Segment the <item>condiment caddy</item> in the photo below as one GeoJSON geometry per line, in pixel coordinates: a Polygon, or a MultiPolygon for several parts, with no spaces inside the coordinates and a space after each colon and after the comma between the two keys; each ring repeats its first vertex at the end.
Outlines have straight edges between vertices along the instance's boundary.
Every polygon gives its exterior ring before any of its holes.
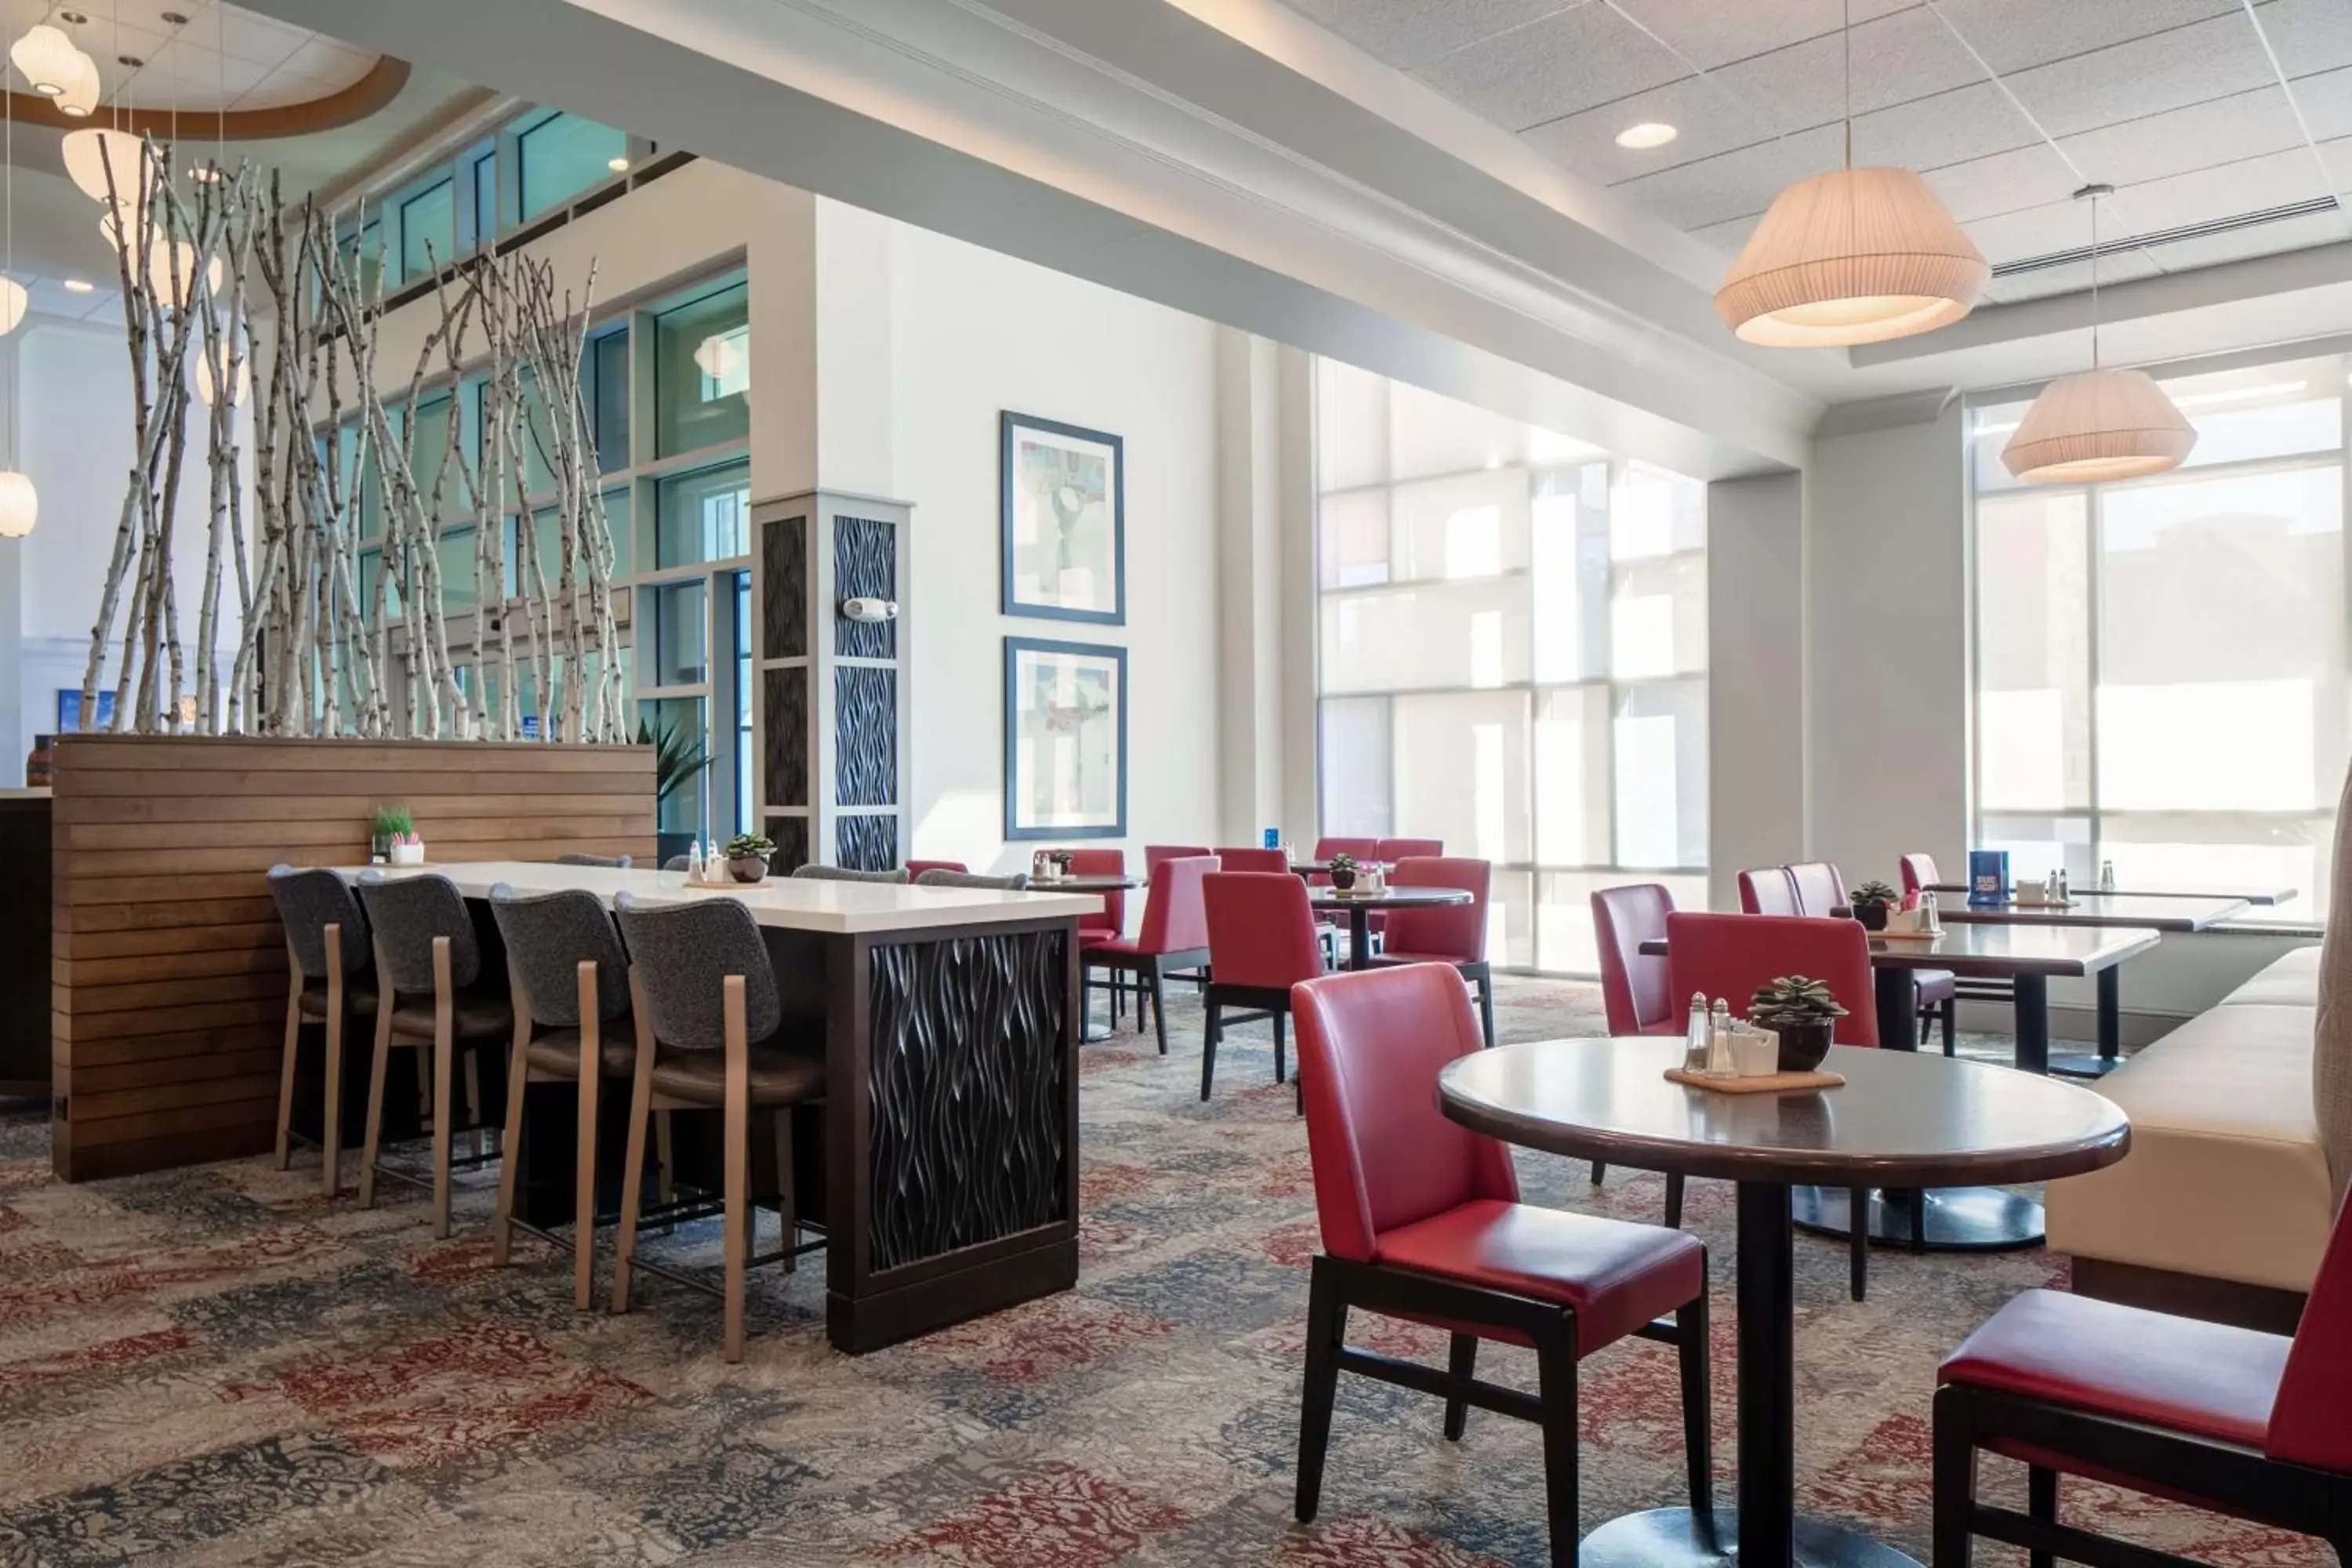
{"type": "Polygon", "coordinates": [[[1840,1088],[1846,1080],[1837,1073],[1819,1070],[1785,1073],[1779,1068],[1780,1038],[1777,1033],[1732,1018],[1727,1000],[1716,998],[1711,1005],[1703,993],[1694,993],[1691,1000],[1683,1062],[1664,1074],[1668,1080],[1709,1091],[1736,1094],[1840,1088]]]}

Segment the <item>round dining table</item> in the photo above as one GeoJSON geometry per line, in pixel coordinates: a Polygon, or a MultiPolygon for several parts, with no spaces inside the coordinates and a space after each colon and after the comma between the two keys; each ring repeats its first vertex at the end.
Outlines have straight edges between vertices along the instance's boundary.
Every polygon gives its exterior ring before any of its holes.
{"type": "Polygon", "coordinates": [[[1372,968],[1369,921],[1372,912],[1465,904],[1472,901],[1473,894],[1463,889],[1423,886],[1391,887],[1378,892],[1342,891],[1329,887],[1309,884],[1309,905],[1318,912],[1343,913],[1348,917],[1350,943],[1348,967],[1354,971],[1372,968]]]}
{"type": "Polygon", "coordinates": [[[2119,1108],[2087,1089],[1984,1063],[1906,1052],[1834,1047],[1822,1066],[1846,1079],[1842,1087],[1807,1091],[1732,1094],[1684,1086],[1664,1078],[1684,1051],[1679,1037],[1637,1037],[1541,1041],[1474,1052],[1448,1065],[1436,1082],[1441,1109],[1452,1120],[1507,1142],[1559,1155],[1737,1183],[1738,1512],[1734,1521],[1671,1508],[1625,1516],[1597,1528],[1580,1549],[1587,1568],[1639,1568],[1738,1562],[1745,1568],[1917,1568],[1908,1556],[1864,1532],[1796,1513],[1792,1187],[1802,1184],[1913,1188],[2040,1181],[2096,1170],[2124,1157],[2129,1144],[2129,1123],[2119,1108]]]}

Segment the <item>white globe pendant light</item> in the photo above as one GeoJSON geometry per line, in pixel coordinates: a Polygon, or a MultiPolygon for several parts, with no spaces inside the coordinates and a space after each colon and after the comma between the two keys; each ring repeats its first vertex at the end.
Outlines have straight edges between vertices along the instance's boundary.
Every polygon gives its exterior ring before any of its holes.
{"type": "Polygon", "coordinates": [[[28,307],[28,296],[26,288],[12,277],[0,273],[0,336],[12,331],[22,322],[28,307]]]}
{"type": "Polygon", "coordinates": [[[143,199],[151,175],[143,139],[128,132],[104,127],[84,127],[66,133],[61,144],[66,171],[77,187],[91,199],[133,214],[131,227],[136,231],[138,205],[143,199]]]}
{"type": "Polygon", "coordinates": [[[2137,369],[2099,366],[2096,202],[2113,188],[2095,184],[2075,194],[2092,203],[2092,369],[2049,383],[2036,398],[2000,453],[2003,464],[2012,476],[2028,483],[2091,483],[2144,477],[2179,468],[2193,448],[2198,436],[2190,423],[2150,376],[2137,369]]]}
{"type": "Polygon", "coordinates": [[[1735,261],[1715,298],[1719,314],[1741,340],[1767,346],[1837,347],[1880,342],[1931,331],[1966,316],[1990,280],[1990,265],[1925,182],[1908,169],[1853,166],[1851,86],[1851,0],[1844,32],[1846,58],[1845,156],[1843,168],[1801,181],[1780,192],[1735,261]]]}
{"type": "Polygon", "coordinates": [[[53,98],[60,96],[75,79],[80,53],[63,31],[43,23],[29,29],[10,47],[10,59],[37,94],[53,98]]]}
{"type": "Polygon", "coordinates": [[[0,538],[22,539],[33,531],[37,517],[37,494],[29,476],[15,471],[0,471],[0,538]]]}
{"type": "MultiPolygon", "coordinates": [[[[199,264],[195,247],[185,241],[176,242],[159,237],[150,242],[142,280],[152,292],[164,295],[173,306],[185,303],[190,296],[199,264]]],[[[100,230],[109,246],[120,254],[124,243],[113,216],[101,216],[100,230]]],[[[224,264],[216,256],[205,268],[208,286],[216,292],[224,280],[224,264]]]]}
{"type": "Polygon", "coordinates": [[[101,82],[97,65],[89,56],[77,51],[79,63],[74,79],[54,101],[60,112],[73,118],[86,118],[96,107],[101,96],[101,82]]]}

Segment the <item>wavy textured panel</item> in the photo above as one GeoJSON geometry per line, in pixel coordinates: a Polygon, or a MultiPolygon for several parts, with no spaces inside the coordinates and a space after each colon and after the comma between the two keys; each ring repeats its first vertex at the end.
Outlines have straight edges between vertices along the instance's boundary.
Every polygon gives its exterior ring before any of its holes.
{"type": "Polygon", "coordinates": [[[845,806],[893,805],[897,800],[897,751],[898,731],[897,671],[884,668],[844,665],[835,667],[836,804],[845,806]]]}
{"type": "Polygon", "coordinates": [[[1067,992],[1064,932],[1048,931],[875,947],[871,954],[871,1262],[875,1270],[891,1268],[1064,1220],[1069,1147],[1064,1033],[1067,992]]]}
{"type": "Polygon", "coordinates": [[[807,653],[807,586],[806,518],[792,516],[768,525],[762,540],[765,602],[761,607],[763,657],[772,658],[802,657],[807,653]]]}
{"type": "MultiPolygon", "coordinates": [[[[888,522],[838,515],[834,521],[835,589],[837,601],[856,597],[897,598],[897,529],[888,522]]],[[[841,657],[890,658],[897,655],[896,622],[861,623],[839,616],[837,602],[835,607],[835,654],[841,657]]]]}
{"type": "Polygon", "coordinates": [[[836,819],[836,864],[845,868],[868,870],[886,870],[898,867],[898,822],[895,814],[876,815],[844,815],[836,819]]]}
{"type": "Polygon", "coordinates": [[[808,673],[804,668],[789,668],[766,671],[762,676],[765,726],[762,743],[765,769],[766,805],[773,806],[803,806],[809,805],[808,673]]]}

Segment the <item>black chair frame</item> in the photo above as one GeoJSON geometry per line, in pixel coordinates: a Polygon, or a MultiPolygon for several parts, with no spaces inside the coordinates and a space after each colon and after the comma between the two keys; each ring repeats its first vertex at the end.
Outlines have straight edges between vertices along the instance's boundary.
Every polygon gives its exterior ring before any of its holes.
{"type": "Polygon", "coordinates": [[[1286,1082],[1286,1028],[1289,1015],[1289,994],[1287,988],[1255,987],[1216,982],[1213,974],[1204,993],[1205,1019],[1201,1099],[1204,1102],[1210,1100],[1216,1052],[1225,1026],[1272,1020],[1276,1084],[1286,1082]],[[1228,1014],[1226,1008],[1242,1010],[1228,1014]]]}
{"type": "Polygon", "coordinates": [[[1134,975],[1138,998],[1137,1025],[1140,1030],[1145,1002],[1150,1002],[1157,1032],[1158,1053],[1168,1055],[1167,1027],[1164,1014],[1164,990],[1166,979],[1183,972],[1206,972],[1210,961],[1206,947],[1152,954],[1107,953],[1098,949],[1083,952],[1081,963],[1081,1017],[1089,1011],[1092,990],[1103,985],[1111,990],[1116,1009],[1120,975],[1134,975]],[[1098,968],[1111,973],[1108,980],[1097,981],[1091,973],[1098,968]]]}
{"type": "Polygon", "coordinates": [[[2062,1524],[2058,1521],[2058,1469],[2029,1466],[2029,1513],[1986,1505],[1975,1495],[1979,1456],[1988,1443],[2003,1440],[2058,1457],[2079,1457],[2108,1481],[2131,1477],[2157,1491],[2275,1528],[2317,1536],[2333,1546],[2340,1562],[2352,1563],[2352,1477],[2275,1459],[2255,1449],[1977,1386],[1947,1384],[1934,1401],[1934,1568],[1966,1568],[1976,1536],[2025,1549],[2038,1568],[2059,1557],[2095,1568],[2196,1568],[2192,1560],[2062,1524]]]}
{"type": "MultiPolygon", "coordinates": [[[[1579,1538],[1578,1351],[1574,1311],[1556,1304],[1438,1278],[1318,1254],[1312,1264],[1295,1514],[1300,1522],[1312,1522],[1318,1511],[1339,1374],[1343,1370],[1444,1400],[1444,1436],[1460,1441],[1470,1405],[1535,1424],[1543,1435],[1550,1563],[1559,1568],[1575,1563],[1579,1538]],[[1443,1370],[1346,1344],[1346,1319],[1350,1308],[1411,1319],[1480,1324],[1517,1333],[1533,1342],[1538,1358],[1539,1395],[1475,1378],[1476,1334],[1452,1333],[1448,1366],[1443,1370]]],[[[1654,1321],[1629,1335],[1677,1347],[1686,1453],[1686,1479],[1694,1514],[1710,1532],[1713,1519],[1707,1297],[1705,1288],[1669,1321],[1654,1321]]]]}

